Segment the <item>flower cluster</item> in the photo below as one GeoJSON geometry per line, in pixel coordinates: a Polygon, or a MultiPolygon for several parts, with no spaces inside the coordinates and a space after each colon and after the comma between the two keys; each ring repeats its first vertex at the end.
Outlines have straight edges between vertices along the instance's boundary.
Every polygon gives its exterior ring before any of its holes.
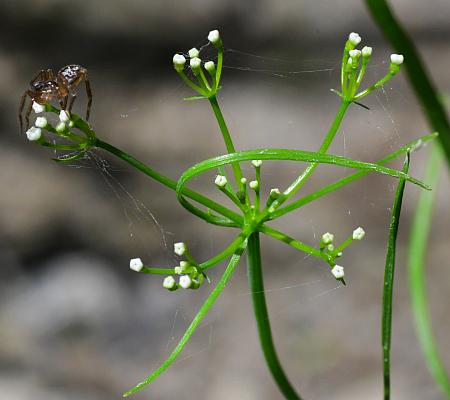
{"type": "Polygon", "coordinates": [[[396,74],[400,71],[400,67],[404,60],[403,55],[393,54],[390,57],[389,73],[373,85],[372,85],[362,91],[357,93],[366,71],[366,69],[372,55],[372,47],[365,46],[360,50],[356,48],[360,43],[362,39],[358,33],[353,32],[349,34],[348,39],[345,45],[342,61],[341,72],[341,91],[332,90],[347,101],[351,101],[356,102],[384,84],[396,74]]]}
{"type": "Polygon", "coordinates": [[[362,240],[365,235],[365,230],[361,227],[357,227],[353,232],[344,242],[337,246],[334,245],[334,235],[328,232],[323,234],[321,240],[320,245],[320,249],[321,253],[325,256],[331,268],[331,272],[336,279],[341,280],[343,279],[345,274],[344,269],[342,266],[335,264],[336,258],[342,257],[344,248],[345,248],[355,240],[362,240]]]}
{"type": "Polygon", "coordinates": [[[208,40],[216,49],[218,53],[217,60],[217,65],[211,60],[204,62],[200,57],[200,50],[193,48],[189,50],[187,54],[180,54],[178,53],[173,56],[173,64],[174,68],[186,84],[199,94],[200,96],[188,98],[188,99],[207,98],[213,96],[218,92],[222,68],[223,52],[223,44],[218,30],[214,30],[208,33],[208,40]],[[189,57],[189,66],[194,76],[197,83],[190,79],[185,73],[185,69],[187,61],[186,57],[189,57]],[[209,76],[209,80],[206,76],[204,69],[209,76]]]}
{"type": "MultiPolygon", "coordinates": [[[[199,264],[194,259],[189,252],[187,246],[184,242],[174,243],[174,253],[178,256],[187,258],[184,260],[180,261],[179,265],[174,268],[172,272],[179,276],[178,283],[173,275],[166,276],[163,281],[163,287],[173,292],[179,288],[188,289],[198,289],[203,283],[206,277],[199,264]]],[[[155,269],[145,266],[140,258],[135,258],[130,260],[130,269],[136,272],[154,273],[155,269]]]]}
{"type": "Polygon", "coordinates": [[[36,119],[33,126],[29,128],[26,132],[27,139],[40,145],[58,150],[62,150],[76,152],[76,155],[64,156],[54,159],[57,161],[70,161],[83,156],[85,151],[95,145],[96,138],[94,133],[86,122],[81,119],[78,115],[72,114],[64,110],[59,110],[48,103],[44,105],[34,102],[33,101],[32,108],[35,114],[41,114],[45,112],[49,112],[58,115],[58,119],[55,125],[50,122],[46,116],[39,115],[36,119]],[[47,140],[44,133],[56,135],[59,138],[70,142],[69,144],[65,143],[57,143],[47,140]]]}

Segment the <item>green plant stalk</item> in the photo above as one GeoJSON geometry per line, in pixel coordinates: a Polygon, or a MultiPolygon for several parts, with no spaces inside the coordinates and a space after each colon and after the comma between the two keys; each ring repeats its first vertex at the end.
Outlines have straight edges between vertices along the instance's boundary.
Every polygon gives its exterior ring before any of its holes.
{"type": "MultiPolygon", "coordinates": [[[[401,209],[406,180],[400,178],[397,188],[393,206],[390,226],[385,267],[382,305],[381,338],[383,361],[384,393],[384,400],[390,400],[390,353],[391,349],[392,317],[393,295],[394,284],[396,245],[401,209]]],[[[405,159],[403,170],[404,173],[408,173],[410,157],[408,153],[405,159]]]]}
{"type": "Polygon", "coordinates": [[[219,88],[219,84],[220,84],[222,70],[223,64],[223,48],[221,47],[218,51],[217,63],[215,81],[216,83],[215,87],[216,93],[219,88]]]}
{"type": "Polygon", "coordinates": [[[390,73],[389,73],[377,82],[374,84],[370,86],[354,96],[354,100],[359,100],[366,96],[372,92],[379,88],[389,81],[396,74],[390,73]]]}
{"type": "Polygon", "coordinates": [[[128,391],[123,394],[125,398],[140,390],[160,375],[174,362],[185,346],[203,319],[214,303],[217,298],[229,281],[237,265],[245,248],[241,248],[233,255],[226,269],[221,278],[207,299],[204,303],[177,345],[167,359],[150,375],[144,380],[128,391]]]}
{"type": "Polygon", "coordinates": [[[440,100],[434,85],[426,70],[425,66],[416,48],[407,33],[398,21],[392,12],[388,4],[385,0],[366,0],[366,4],[373,18],[380,28],[383,33],[393,46],[397,52],[405,56],[405,66],[409,81],[415,92],[417,100],[419,101],[427,118],[429,123],[435,131],[439,132],[439,137],[446,155],[447,161],[450,166],[450,124],[445,109],[440,100]]]}
{"type": "MultiPolygon", "coordinates": [[[[230,134],[226,123],[218,103],[216,95],[212,95],[209,99],[211,106],[214,112],[216,118],[225,143],[226,148],[228,153],[235,153],[236,151],[230,134]]],[[[243,177],[242,171],[239,163],[233,163],[232,166],[237,185],[240,190],[242,190],[241,178],[243,177]]]]}
{"type": "Polygon", "coordinates": [[[448,398],[450,398],[450,379],[440,356],[434,337],[429,314],[427,301],[425,267],[427,244],[432,222],[433,209],[437,184],[443,163],[443,152],[439,145],[435,145],[429,157],[425,179],[435,190],[430,192],[421,192],[412,225],[408,256],[409,279],[409,283],[413,314],[415,321],[416,330],[421,347],[424,354],[428,369],[435,381],[441,388],[448,398]]]}
{"type": "MultiPolygon", "coordinates": [[[[285,202],[288,198],[297,192],[315,170],[319,164],[317,163],[311,163],[303,172],[302,174],[298,176],[290,186],[283,192],[279,198],[272,203],[271,209],[275,209],[285,202]]],[[[320,153],[326,153],[330,146],[336,134],[348,108],[350,104],[350,101],[342,100],[338,110],[335,117],[323,142],[318,151],[320,153]]]]}
{"type": "MultiPolygon", "coordinates": [[[[440,358],[433,336],[430,319],[428,315],[426,293],[423,278],[423,273],[425,266],[425,258],[427,237],[430,229],[433,204],[433,193],[421,193],[415,213],[409,250],[410,289],[411,293],[413,313],[416,320],[416,328],[430,374],[446,395],[450,399],[450,379],[440,358]]],[[[439,98],[434,85],[415,46],[404,29],[394,15],[385,0],[366,0],[366,4],[374,19],[384,34],[398,52],[405,55],[405,65],[409,81],[415,92],[417,100],[421,104],[428,123],[439,133],[439,137],[447,162],[450,167],[450,124],[444,107],[439,98]]],[[[429,163],[427,175],[437,181],[437,174],[438,168],[435,152],[433,152],[429,163]]]]}
{"type": "MultiPolygon", "coordinates": [[[[330,184],[289,204],[284,207],[278,209],[270,215],[270,220],[276,219],[283,215],[303,206],[341,187],[359,179],[369,173],[369,171],[359,171],[330,184]]],[[[375,163],[378,164],[383,165],[408,151],[412,150],[421,143],[425,143],[436,138],[438,134],[434,133],[413,141],[378,161],[375,163]]]]}
{"type": "Polygon", "coordinates": [[[255,316],[261,345],[267,364],[272,375],[280,390],[287,400],[302,400],[290,383],[279,361],[273,341],[265,297],[261,261],[259,233],[255,232],[250,235],[248,240],[247,257],[247,264],[249,284],[252,297],[255,316]]]}
{"type": "MultiPolygon", "coordinates": [[[[134,167],[165,186],[173,190],[176,190],[177,182],[159,173],[136,159],[130,155],[108,143],[96,138],[95,146],[106,150],[134,167]]],[[[184,187],[183,194],[195,201],[221,214],[239,226],[243,224],[243,218],[238,214],[190,189],[184,187]]]]}
{"type": "Polygon", "coordinates": [[[313,247],[303,243],[277,230],[266,225],[262,225],[258,228],[260,232],[279,240],[284,243],[288,244],[292,247],[305,253],[316,257],[321,258],[328,262],[328,258],[319,250],[313,247]]]}
{"type": "MultiPolygon", "coordinates": [[[[248,236],[242,232],[229,244],[229,246],[220,253],[213,257],[199,264],[200,269],[204,271],[216,265],[225,259],[233,254],[242,245],[248,236]]],[[[163,275],[167,275],[174,274],[174,268],[159,268],[144,266],[140,273],[152,274],[163,275]]]]}
{"type": "Polygon", "coordinates": [[[343,242],[334,249],[333,253],[336,254],[337,254],[342,251],[354,241],[353,236],[354,235],[350,235],[347,239],[343,240],[345,241],[343,242]]]}

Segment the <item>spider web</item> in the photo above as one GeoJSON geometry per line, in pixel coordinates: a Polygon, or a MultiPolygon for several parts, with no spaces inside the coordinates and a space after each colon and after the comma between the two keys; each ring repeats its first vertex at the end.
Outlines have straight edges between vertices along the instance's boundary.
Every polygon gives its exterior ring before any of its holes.
{"type": "MultiPolygon", "coordinates": [[[[248,53],[237,49],[227,48],[225,53],[224,70],[223,109],[232,131],[240,131],[245,125],[246,112],[239,114],[226,99],[229,91],[232,96],[237,89],[244,91],[247,79],[251,81],[251,85],[263,87],[267,83],[271,89],[279,85],[285,93],[300,98],[314,95],[314,85],[308,81],[320,82],[320,96],[334,96],[327,90],[337,86],[337,77],[340,67],[340,56],[307,60],[295,61],[280,57],[271,57],[248,53]],[[228,72],[233,76],[229,90],[226,86],[228,72]]],[[[271,320],[275,323],[290,314],[294,305],[326,302],[344,292],[343,287],[336,284],[325,267],[309,256],[292,252],[291,258],[278,257],[278,260],[288,261],[298,268],[297,277],[292,281],[293,272],[291,267],[285,277],[279,275],[269,274],[266,279],[266,293],[270,304],[274,298],[277,305],[271,312],[271,320]],[[312,269],[315,274],[307,273],[307,269],[312,269]],[[297,261],[292,261],[294,254],[297,261]]],[[[76,168],[95,168],[120,205],[127,221],[130,234],[133,239],[133,225],[136,219],[144,221],[154,233],[160,235],[161,249],[166,258],[173,259],[163,222],[158,219],[157,212],[152,211],[158,205],[137,198],[120,180],[107,160],[96,151],[88,152],[85,160],[71,165],[76,168]]],[[[374,93],[370,111],[356,108],[350,112],[357,115],[356,125],[364,131],[369,129],[371,134],[378,135],[378,146],[385,155],[408,141],[402,136],[394,116],[396,111],[391,109],[391,95],[385,87],[379,92],[374,93]],[[379,119],[380,112],[383,118],[379,119]]],[[[202,343],[198,344],[194,337],[193,344],[189,344],[176,364],[180,363],[204,353],[224,340],[215,335],[216,325],[222,326],[219,316],[229,311],[245,298],[250,296],[244,285],[237,283],[238,289],[225,291],[220,297],[228,299],[228,303],[220,308],[214,307],[200,328],[202,343]]],[[[204,294],[177,306],[171,317],[167,317],[170,326],[165,347],[167,355],[178,340],[187,325],[204,298],[204,294]]],[[[362,156],[352,145],[356,136],[344,125],[336,139],[333,152],[358,159],[375,160],[368,150],[362,149],[362,156]]],[[[360,196],[365,205],[387,215],[390,210],[390,200],[397,184],[393,182],[386,185],[387,191],[376,196],[363,190],[360,196]]],[[[310,244],[316,245],[325,228],[315,221],[316,211],[312,215],[302,214],[307,223],[302,226],[301,239],[310,244]]],[[[283,166],[284,177],[279,176],[280,169],[275,172],[271,171],[271,163],[263,170],[262,176],[271,180],[280,179],[286,184],[297,174],[300,166],[291,164],[283,166]]],[[[347,202],[341,211],[346,217],[346,226],[341,232],[349,232],[357,226],[364,224],[351,202],[347,202]]],[[[287,132],[302,130],[301,121],[295,118],[277,117],[277,109],[270,115],[280,127],[280,136],[287,132]]],[[[163,105],[178,101],[184,96],[184,84],[177,83],[165,92],[159,100],[163,105]]],[[[367,79],[370,83],[385,73],[387,66],[385,62],[373,62],[367,73],[367,79]]],[[[117,115],[122,119],[151,112],[149,107],[143,104],[122,111],[117,115]]],[[[219,247],[212,234],[201,239],[210,249],[219,247]]],[[[234,282],[246,280],[241,267],[234,278],[234,282]]],[[[219,266],[212,274],[214,285],[223,268],[219,266]]],[[[320,144],[320,135],[308,149],[312,150],[320,144]]],[[[396,87],[396,101],[404,95],[396,87]]],[[[349,170],[341,169],[338,176],[348,175],[349,170]]],[[[245,173],[251,173],[251,168],[244,167],[245,173]]],[[[259,147],[257,134],[256,138],[254,147],[259,147]]],[[[207,45],[199,46],[207,51],[207,45]]],[[[292,235],[298,237],[294,228],[292,235]]],[[[276,246],[286,246],[279,242],[276,246]]],[[[295,147],[301,148],[298,141],[295,147]]]]}

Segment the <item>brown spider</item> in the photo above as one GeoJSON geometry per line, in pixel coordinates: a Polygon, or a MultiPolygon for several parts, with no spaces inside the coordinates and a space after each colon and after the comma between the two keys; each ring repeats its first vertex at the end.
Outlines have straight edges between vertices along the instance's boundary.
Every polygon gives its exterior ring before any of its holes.
{"type": "Polygon", "coordinates": [[[70,113],[77,94],[76,89],[83,79],[84,80],[88,99],[86,114],[86,120],[89,120],[90,112],[92,101],[92,93],[88,77],[88,73],[87,69],[79,65],[72,64],[66,66],[59,70],[56,76],[52,69],[41,70],[34,79],[30,82],[31,90],[26,90],[22,96],[20,103],[18,115],[19,119],[21,132],[23,132],[23,126],[22,115],[25,104],[26,97],[29,96],[31,101],[26,111],[25,118],[27,130],[29,127],[29,120],[32,108],[33,102],[43,105],[54,99],[57,99],[62,109],[66,110],[68,101],[68,97],[70,94],[70,100],[68,106],[68,110],[70,113]]]}

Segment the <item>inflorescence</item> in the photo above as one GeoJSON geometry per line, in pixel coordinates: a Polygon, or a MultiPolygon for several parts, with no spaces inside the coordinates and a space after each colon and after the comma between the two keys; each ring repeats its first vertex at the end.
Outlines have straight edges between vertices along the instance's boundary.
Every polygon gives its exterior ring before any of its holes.
{"type": "MultiPolygon", "coordinates": [[[[203,61],[201,57],[202,49],[192,48],[185,53],[176,53],[172,60],[174,69],[187,86],[197,93],[188,100],[208,99],[216,118],[227,149],[227,154],[200,162],[185,171],[177,182],[156,171],[119,149],[99,139],[88,123],[77,115],[46,104],[32,103],[35,114],[52,113],[58,116],[57,124],[52,124],[46,116],[38,115],[33,126],[25,134],[30,141],[56,150],[69,151],[68,155],[57,157],[56,161],[70,161],[83,156],[89,149],[98,147],[112,153],[165,186],[175,191],[180,204],[193,214],[211,224],[239,229],[239,233],[227,248],[210,259],[200,263],[192,256],[185,242],[174,243],[174,253],[181,258],[180,263],[172,268],[157,268],[145,265],[141,258],[130,259],[130,269],[139,273],[163,275],[162,286],[171,292],[180,289],[199,289],[208,279],[205,271],[228,259],[228,266],[178,344],[168,358],[147,378],[125,394],[127,396],[139,390],[158,376],[175,360],[218,296],[228,283],[244,251],[248,251],[249,265],[259,263],[259,233],[265,234],[314,257],[327,265],[333,277],[344,284],[345,268],[335,262],[343,256],[344,249],[356,240],[362,240],[365,235],[364,228],[358,227],[341,243],[336,243],[334,234],[327,232],[322,235],[320,242],[316,247],[303,243],[269,226],[268,223],[372,172],[382,173],[407,180],[425,188],[425,184],[400,171],[385,167],[386,163],[417,148],[423,143],[433,139],[436,135],[428,135],[405,146],[375,163],[369,163],[327,154],[348,108],[353,102],[365,108],[359,101],[373,91],[380,87],[398,73],[404,60],[402,55],[391,54],[388,73],[374,84],[359,90],[372,54],[372,48],[367,46],[357,49],[362,39],[358,33],[350,33],[344,47],[341,69],[341,90],[332,90],[342,99],[339,109],[318,151],[314,152],[286,149],[265,149],[237,152],[218,103],[216,95],[220,89],[224,47],[218,30],[212,30],[208,36],[209,43],[218,52],[214,60],[203,61]],[[284,191],[275,186],[264,193],[261,176],[263,160],[286,160],[307,162],[308,166],[284,191]],[[303,185],[320,163],[331,164],[358,170],[356,172],[286,205],[285,204],[303,185]],[[217,171],[214,181],[215,187],[231,201],[237,211],[232,210],[186,187],[189,180],[205,171],[217,171]],[[253,169],[252,176],[244,176],[241,162],[250,162],[253,169]],[[49,134],[69,143],[56,143],[47,139],[49,134]],[[231,173],[225,166],[230,166],[231,173]]],[[[257,297],[264,291],[252,293],[257,297]]],[[[257,320],[261,317],[255,312],[257,320]]]]}
{"type": "MultiPolygon", "coordinates": [[[[238,190],[234,191],[227,177],[222,172],[216,175],[214,182],[217,188],[231,200],[244,214],[249,219],[257,221],[255,225],[271,219],[271,216],[290,195],[289,189],[282,193],[278,187],[270,189],[264,208],[260,210],[261,198],[261,178],[260,171],[263,161],[257,159],[250,161],[256,172],[256,179],[249,181],[246,177],[239,175],[238,190]],[[253,192],[253,203],[247,187],[253,192]]],[[[352,32],[349,36],[344,48],[341,70],[341,91],[332,90],[346,103],[357,102],[371,92],[385,83],[398,72],[403,61],[403,55],[392,54],[389,70],[387,75],[374,84],[359,92],[358,91],[363,79],[367,66],[372,55],[372,47],[365,46],[360,50],[356,48],[362,42],[359,34],[352,32]]],[[[209,33],[208,39],[218,52],[217,59],[217,65],[212,61],[202,61],[200,51],[196,48],[192,48],[185,54],[176,53],[173,57],[173,65],[175,70],[184,82],[200,95],[189,99],[214,98],[219,90],[223,59],[223,45],[219,32],[215,30],[209,33]],[[194,79],[190,78],[185,72],[188,64],[194,79]]],[[[357,228],[352,235],[339,245],[334,245],[334,235],[328,233],[324,234],[320,243],[318,252],[314,254],[329,264],[332,275],[338,280],[344,283],[344,267],[335,264],[335,260],[343,255],[343,251],[353,240],[361,240],[365,234],[363,228],[357,228]]],[[[191,261],[183,261],[173,270],[180,276],[178,284],[171,274],[163,280],[163,286],[172,291],[179,287],[186,288],[198,288],[203,281],[203,275],[200,264],[191,261]]],[[[176,253],[180,255],[175,248],[176,253]]]]}

